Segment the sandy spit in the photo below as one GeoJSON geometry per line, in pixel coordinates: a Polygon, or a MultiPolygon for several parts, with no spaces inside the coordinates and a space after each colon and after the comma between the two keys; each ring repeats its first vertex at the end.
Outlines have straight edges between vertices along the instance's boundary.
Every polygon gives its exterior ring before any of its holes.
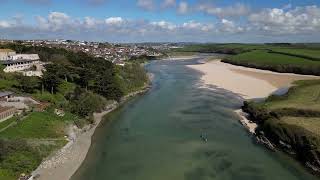
{"type": "Polygon", "coordinates": [[[268,96],[273,92],[280,88],[289,87],[293,81],[305,79],[314,79],[320,77],[314,76],[304,75],[300,75],[288,73],[279,73],[268,71],[251,68],[242,67],[224,63],[218,60],[219,61],[211,61],[203,64],[195,65],[190,65],[188,66],[203,73],[202,80],[202,87],[208,87],[212,85],[231,91],[239,95],[245,99],[264,98],[268,96]]]}
{"type": "MultiPolygon", "coordinates": [[[[298,80],[312,79],[316,79],[320,78],[319,76],[300,75],[288,73],[279,73],[251,68],[241,67],[243,66],[237,66],[221,62],[220,60],[210,61],[206,63],[197,65],[189,65],[189,67],[199,71],[204,74],[201,79],[200,88],[209,88],[213,85],[227,90],[239,95],[243,100],[248,99],[263,98],[267,97],[278,89],[292,86],[292,82],[298,80]]],[[[252,122],[247,118],[247,114],[240,109],[235,111],[239,118],[240,123],[247,129],[250,134],[255,134],[255,129],[257,128],[257,124],[252,122]]]]}

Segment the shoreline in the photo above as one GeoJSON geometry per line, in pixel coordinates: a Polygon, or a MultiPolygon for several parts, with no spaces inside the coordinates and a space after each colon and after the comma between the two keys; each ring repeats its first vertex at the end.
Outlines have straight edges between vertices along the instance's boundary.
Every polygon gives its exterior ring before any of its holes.
{"type": "Polygon", "coordinates": [[[128,101],[133,97],[146,93],[150,88],[150,83],[140,89],[125,96],[119,102],[114,102],[106,107],[105,111],[98,113],[94,113],[95,123],[87,126],[81,129],[73,126],[70,128],[72,132],[73,136],[66,145],[51,155],[40,164],[36,170],[32,172],[32,176],[29,180],[65,180],[69,180],[76,172],[82,164],[86,157],[89,151],[91,146],[92,138],[96,129],[100,124],[103,121],[103,117],[112,112],[122,105],[128,101]]]}
{"type": "Polygon", "coordinates": [[[175,56],[159,59],[162,60],[188,60],[196,58],[197,58],[201,57],[197,55],[192,55],[190,56],[175,56]]]}
{"type": "MultiPolygon", "coordinates": [[[[281,73],[240,66],[238,66],[222,62],[220,59],[213,61],[208,61],[202,64],[192,65],[187,66],[202,73],[201,81],[199,85],[200,88],[205,88],[210,89],[210,86],[214,85],[234,93],[241,97],[243,101],[253,99],[262,99],[266,98],[278,90],[282,88],[287,88],[291,87],[293,82],[299,80],[315,79],[319,79],[319,76],[306,75],[302,75],[290,73],[281,73]]],[[[255,123],[250,121],[246,113],[241,110],[243,109],[238,109],[234,111],[239,117],[239,121],[245,128],[250,134],[255,135],[255,129],[259,126],[255,123]]]]}

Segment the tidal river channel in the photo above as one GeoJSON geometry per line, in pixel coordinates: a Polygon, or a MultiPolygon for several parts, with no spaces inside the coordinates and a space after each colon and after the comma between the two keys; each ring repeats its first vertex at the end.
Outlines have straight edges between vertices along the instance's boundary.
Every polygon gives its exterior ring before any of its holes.
{"type": "Polygon", "coordinates": [[[240,124],[237,115],[233,113],[234,109],[239,109],[242,104],[241,98],[236,95],[219,88],[213,87],[209,89],[199,88],[201,74],[194,70],[190,69],[185,65],[198,63],[202,59],[196,58],[192,60],[162,61],[154,61],[146,66],[147,71],[154,74],[152,89],[144,95],[135,98],[107,116],[97,129],[92,139],[92,144],[86,159],[71,180],[234,180],[312,180],[317,178],[311,176],[298,162],[279,152],[272,152],[261,146],[254,143],[252,139],[240,124]],[[200,137],[205,135],[205,139],[200,137]]]}

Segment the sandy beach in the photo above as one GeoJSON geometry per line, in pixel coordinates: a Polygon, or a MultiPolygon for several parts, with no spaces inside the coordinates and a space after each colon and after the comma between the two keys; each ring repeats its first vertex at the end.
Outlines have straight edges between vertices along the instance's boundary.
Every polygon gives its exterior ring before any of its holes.
{"type": "Polygon", "coordinates": [[[221,62],[219,59],[215,61],[210,61],[206,63],[197,65],[190,65],[188,66],[203,73],[201,86],[205,88],[210,88],[211,85],[228,90],[239,95],[245,99],[264,98],[268,96],[273,92],[280,88],[290,87],[293,81],[307,79],[314,79],[320,77],[305,75],[300,75],[288,73],[279,73],[268,71],[251,68],[241,67],[243,66],[237,66],[221,62]]]}
{"type": "MultiPolygon", "coordinates": [[[[315,79],[320,77],[314,76],[304,75],[300,75],[288,73],[279,73],[251,68],[241,67],[243,66],[237,66],[221,62],[219,59],[214,61],[210,61],[206,63],[198,65],[190,65],[190,67],[203,73],[201,80],[200,88],[212,88],[209,86],[216,86],[232,92],[239,95],[243,100],[247,99],[264,98],[268,96],[280,88],[290,87],[293,81],[299,80],[310,79],[315,79]]],[[[240,123],[250,132],[248,133],[254,134],[258,124],[252,122],[248,119],[246,114],[240,109],[234,112],[240,117],[240,123]]]]}

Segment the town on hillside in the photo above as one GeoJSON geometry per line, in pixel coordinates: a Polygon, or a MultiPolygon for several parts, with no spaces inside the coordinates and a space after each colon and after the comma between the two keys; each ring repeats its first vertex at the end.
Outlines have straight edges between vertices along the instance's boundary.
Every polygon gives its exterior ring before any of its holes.
{"type": "Polygon", "coordinates": [[[95,57],[99,57],[112,62],[119,65],[124,65],[126,61],[139,58],[140,57],[157,58],[163,56],[163,51],[169,49],[174,46],[169,43],[164,43],[154,44],[156,43],[124,44],[95,42],[79,41],[59,39],[57,40],[21,40],[17,41],[11,40],[0,40],[0,44],[14,43],[18,43],[22,45],[36,47],[62,48],[76,52],[82,52],[86,53],[95,57]]]}

